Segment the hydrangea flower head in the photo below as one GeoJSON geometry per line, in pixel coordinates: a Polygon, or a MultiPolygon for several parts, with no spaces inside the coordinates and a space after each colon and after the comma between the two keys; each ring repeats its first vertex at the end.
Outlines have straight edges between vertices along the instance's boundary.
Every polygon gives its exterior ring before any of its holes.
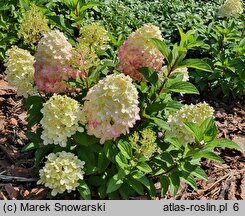
{"type": "Polygon", "coordinates": [[[109,40],[108,33],[105,28],[97,23],[92,23],[83,27],[80,32],[81,35],[79,39],[78,38],[78,42],[85,44],[86,44],[94,50],[96,51],[101,50],[107,49],[109,40]]]}
{"type": "Polygon", "coordinates": [[[153,25],[149,24],[145,24],[145,25],[137,30],[131,34],[128,38],[121,46],[118,53],[120,61],[118,65],[118,69],[125,74],[130,76],[132,79],[141,81],[145,80],[142,74],[137,71],[138,68],[143,67],[149,67],[157,71],[161,70],[164,58],[160,51],[159,51],[149,39],[154,38],[161,40],[163,40],[159,28],[153,25]]]}
{"type": "Polygon", "coordinates": [[[6,75],[7,73],[6,80],[10,83],[8,84],[12,85],[17,88],[17,94],[20,96],[28,97],[28,95],[31,95],[37,92],[35,87],[34,86],[34,57],[26,50],[21,49],[16,46],[14,46],[6,52],[7,57],[5,65],[6,67],[6,75]]]}
{"type": "Polygon", "coordinates": [[[45,34],[50,31],[50,28],[48,26],[48,20],[45,18],[36,5],[32,4],[31,5],[30,9],[25,12],[24,15],[24,19],[21,23],[20,25],[20,29],[18,33],[24,38],[24,42],[27,44],[32,44],[37,43],[43,34],[45,34]]]}
{"type": "Polygon", "coordinates": [[[226,0],[222,6],[221,7],[219,11],[219,15],[223,17],[230,17],[234,16],[238,14],[241,14],[243,11],[243,6],[241,0],[226,0]]]}
{"type": "Polygon", "coordinates": [[[100,139],[100,143],[103,144],[107,140],[116,139],[122,134],[129,132],[129,128],[132,128],[136,121],[140,119],[139,112],[140,110],[138,106],[139,103],[138,98],[138,93],[136,87],[132,83],[132,79],[128,76],[121,74],[117,75],[113,74],[108,76],[99,82],[91,88],[84,99],[85,101],[84,106],[84,110],[86,117],[87,123],[86,128],[89,135],[93,135],[100,139]]]}
{"type": "Polygon", "coordinates": [[[185,105],[173,115],[168,116],[168,122],[170,127],[170,131],[166,131],[166,136],[176,137],[177,138],[181,141],[182,141],[186,144],[195,142],[195,138],[194,137],[185,127],[183,123],[186,122],[190,122],[195,123],[199,125],[201,125],[204,120],[208,118],[213,116],[214,110],[214,109],[205,102],[201,103],[199,103],[195,105],[191,104],[192,105],[185,105]]]}
{"type": "Polygon", "coordinates": [[[56,196],[58,192],[59,193],[62,193],[66,191],[66,189],[69,194],[72,190],[75,190],[79,185],[78,181],[83,178],[84,171],[82,170],[84,167],[85,162],[78,159],[79,158],[72,153],[63,151],[62,152],[52,153],[47,156],[47,161],[45,162],[45,166],[39,171],[40,179],[37,183],[38,184],[44,184],[44,185],[52,190],[51,192],[52,196],[56,196]]]}
{"type": "Polygon", "coordinates": [[[89,44],[85,43],[82,41],[80,41],[72,52],[72,56],[70,60],[71,61],[69,61],[73,68],[83,72],[81,77],[85,76],[84,75],[89,73],[90,68],[95,68],[99,65],[100,61],[99,58],[96,53],[95,50],[90,47],[89,44]]]}
{"type": "Polygon", "coordinates": [[[63,33],[58,30],[53,30],[45,34],[38,43],[37,52],[35,55],[36,60],[39,62],[50,65],[51,64],[59,63],[70,58],[71,54],[72,46],[67,40],[67,39],[63,33]]]}
{"type": "Polygon", "coordinates": [[[79,123],[83,124],[85,122],[85,118],[81,107],[77,101],[73,99],[66,96],[54,95],[46,102],[41,110],[43,117],[40,122],[42,124],[43,130],[41,137],[44,141],[44,145],[51,144],[59,144],[60,146],[65,147],[67,142],[67,138],[70,137],[78,131],[82,132],[83,128],[79,124],[79,123]]]}
{"type": "Polygon", "coordinates": [[[69,63],[69,59],[71,58],[72,54],[72,48],[71,44],[67,40],[64,34],[57,30],[54,30],[44,35],[38,43],[37,52],[35,55],[35,59],[36,61],[34,65],[35,69],[35,73],[34,76],[36,85],[39,91],[45,91],[49,93],[59,93],[63,92],[72,91],[71,87],[69,85],[66,81],[70,78],[74,78],[77,76],[82,76],[82,72],[78,70],[73,68],[69,63]]]}
{"type": "Polygon", "coordinates": [[[130,143],[132,144],[136,152],[136,154],[140,155],[144,155],[148,160],[158,149],[158,147],[156,141],[156,137],[157,139],[155,132],[149,128],[144,128],[140,133],[140,135],[136,130],[129,138],[130,143]]]}

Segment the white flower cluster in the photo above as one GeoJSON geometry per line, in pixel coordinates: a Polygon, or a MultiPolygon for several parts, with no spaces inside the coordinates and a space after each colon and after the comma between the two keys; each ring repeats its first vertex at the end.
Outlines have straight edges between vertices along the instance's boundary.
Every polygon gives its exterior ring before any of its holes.
{"type": "Polygon", "coordinates": [[[241,1],[242,0],[226,0],[222,6],[221,7],[219,11],[219,15],[223,17],[230,17],[234,16],[238,14],[242,14],[243,10],[243,5],[241,1]]]}
{"type": "Polygon", "coordinates": [[[7,57],[5,65],[7,67],[6,70],[6,75],[7,73],[6,80],[10,83],[8,84],[12,85],[17,88],[17,94],[20,96],[29,97],[27,96],[37,92],[35,87],[34,86],[34,57],[26,50],[21,49],[16,46],[14,46],[6,52],[7,57]]]}
{"type": "Polygon", "coordinates": [[[84,166],[85,162],[78,159],[79,158],[72,153],[63,151],[62,152],[52,153],[47,156],[47,160],[44,167],[39,171],[40,179],[37,183],[38,184],[43,184],[47,187],[52,189],[51,195],[56,197],[57,193],[62,193],[66,191],[69,192],[76,189],[79,185],[78,181],[83,178],[84,171],[81,170],[85,167],[84,166]]]}
{"type": "Polygon", "coordinates": [[[203,121],[209,117],[213,117],[214,109],[205,102],[203,103],[199,103],[195,105],[191,104],[192,105],[185,105],[173,115],[168,116],[168,122],[171,129],[170,131],[166,131],[166,136],[175,137],[177,138],[185,144],[189,143],[193,143],[195,141],[194,137],[185,127],[183,123],[185,122],[189,122],[196,123],[199,125],[201,125],[203,121]]]}
{"type": "Polygon", "coordinates": [[[68,60],[71,56],[72,45],[69,43],[63,33],[58,30],[53,30],[45,34],[38,43],[37,52],[35,55],[35,57],[38,61],[43,63],[44,64],[53,65],[57,63],[60,63],[60,61],[65,59],[68,60]]]}
{"type": "Polygon", "coordinates": [[[84,106],[84,110],[86,117],[88,123],[86,127],[89,135],[95,135],[96,137],[101,139],[100,142],[102,144],[107,140],[115,139],[122,134],[126,134],[126,132],[129,132],[129,128],[132,128],[136,121],[140,119],[139,112],[140,110],[138,106],[139,103],[138,98],[138,93],[136,87],[132,83],[132,79],[128,76],[121,74],[117,75],[113,74],[108,76],[102,80],[101,80],[94,86],[90,89],[87,95],[84,99],[85,101],[84,106]]]}
{"type": "Polygon", "coordinates": [[[46,102],[41,110],[43,117],[40,122],[42,124],[43,130],[41,137],[44,141],[44,145],[51,144],[58,144],[63,147],[65,147],[67,142],[67,138],[74,134],[78,131],[83,132],[84,129],[78,123],[85,123],[85,118],[81,107],[77,101],[73,99],[66,96],[54,95],[46,102]]]}

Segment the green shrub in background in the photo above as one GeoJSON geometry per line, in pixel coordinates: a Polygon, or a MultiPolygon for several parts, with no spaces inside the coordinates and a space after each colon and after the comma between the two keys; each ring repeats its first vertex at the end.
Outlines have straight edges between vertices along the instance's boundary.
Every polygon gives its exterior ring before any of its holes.
{"type": "Polygon", "coordinates": [[[19,25],[18,20],[21,14],[21,13],[16,6],[16,2],[18,1],[9,0],[5,0],[7,1],[1,1],[0,4],[0,61],[4,60],[6,50],[11,47],[11,45],[15,44],[18,42],[18,38],[17,34],[19,27],[19,25]]]}
{"type": "Polygon", "coordinates": [[[223,95],[225,100],[232,99],[243,96],[245,95],[245,39],[244,34],[245,28],[244,15],[236,19],[221,20],[220,22],[214,22],[210,23],[208,27],[198,29],[200,33],[200,37],[206,43],[202,50],[202,56],[206,58],[210,65],[212,65],[213,71],[212,73],[204,73],[200,71],[191,72],[191,76],[199,88],[201,92],[208,92],[215,97],[223,95]]]}

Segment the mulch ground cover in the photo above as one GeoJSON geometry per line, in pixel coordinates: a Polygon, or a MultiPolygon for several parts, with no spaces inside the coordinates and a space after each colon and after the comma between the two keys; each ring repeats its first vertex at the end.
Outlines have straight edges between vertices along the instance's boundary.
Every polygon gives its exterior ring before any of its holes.
{"type": "MultiPolygon", "coordinates": [[[[176,197],[172,197],[168,192],[164,197],[160,197],[160,193],[155,199],[172,199],[223,200],[245,200],[245,105],[242,99],[228,103],[222,101],[205,98],[197,99],[189,96],[181,98],[188,103],[197,103],[197,100],[204,100],[214,107],[215,111],[215,117],[216,123],[219,128],[218,137],[228,138],[236,142],[241,145],[242,151],[216,148],[215,152],[223,158],[225,163],[221,164],[205,160],[202,161],[202,167],[206,172],[209,178],[209,181],[198,180],[198,192],[181,182],[180,190],[176,197]]],[[[50,199],[48,190],[43,186],[35,185],[38,178],[38,168],[34,166],[35,156],[35,152],[31,151],[26,153],[21,152],[22,147],[29,142],[25,134],[27,122],[25,120],[27,112],[23,109],[22,99],[16,95],[15,89],[8,84],[4,79],[3,75],[0,74],[0,199],[4,200],[19,199],[50,199]]],[[[54,199],[79,199],[79,194],[75,192],[70,194],[66,194],[54,199]]],[[[150,199],[144,195],[140,197],[132,197],[132,199],[150,199]]],[[[159,183],[155,183],[156,188],[160,188],[159,183]]]]}

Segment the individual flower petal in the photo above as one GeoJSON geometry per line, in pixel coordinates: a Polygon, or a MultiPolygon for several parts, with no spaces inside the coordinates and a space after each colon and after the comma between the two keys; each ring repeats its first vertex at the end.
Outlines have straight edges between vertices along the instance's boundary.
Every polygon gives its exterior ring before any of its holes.
{"type": "Polygon", "coordinates": [[[116,74],[108,76],[102,80],[97,84],[90,89],[87,95],[84,99],[85,100],[84,107],[84,111],[86,116],[87,122],[86,128],[89,135],[93,135],[102,140],[99,141],[103,144],[107,140],[116,139],[122,134],[129,132],[129,128],[132,128],[136,121],[140,119],[139,112],[140,110],[138,106],[139,103],[138,98],[138,93],[136,87],[132,84],[132,80],[130,77],[123,74],[115,75],[116,74]]]}
{"type": "Polygon", "coordinates": [[[83,178],[84,171],[82,170],[84,167],[85,162],[78,159],[79,158],[72,153],[63,151],[62,152],[52,153],[47,156],[47,161],[45,162],[45,166],[40,170],[39,171],[40,179],[37,184],[44,184],[44,185],[52,190],[51,194],[54,196],[58,194],[59,193],[63,193],[67,190],[68,193],[72,192],[71,191],[76,189],[79,185],[78,181],[83,178]]]}

